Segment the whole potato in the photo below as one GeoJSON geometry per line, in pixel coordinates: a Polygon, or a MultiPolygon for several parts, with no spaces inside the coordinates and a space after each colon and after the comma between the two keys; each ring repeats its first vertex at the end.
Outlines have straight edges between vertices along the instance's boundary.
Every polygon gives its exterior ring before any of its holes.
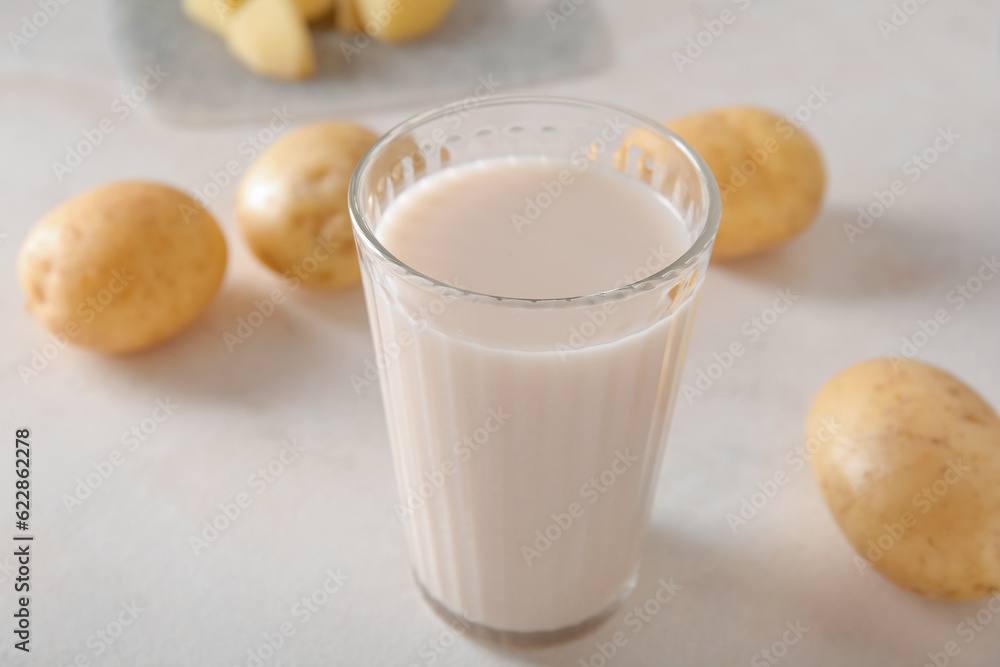
{"type": "Polygon", "coordinates": [[[897,585],[923,595],[943,599],[976,598],[1000,592],[1000,420],[994,410],[973,390],[947,372],[919,362],[877,359],[852,366],[832,378],[819,393],[810,412],[808,429],[812,442],[823,443],[812,456],[812,467],[831,512],[859,555],[897,585]]]}
{"type": "Polygon", "coordinates": [[[236,199],[236,212],[240,228],[256,256],[265,264],[278,273],[295,277],[308,287],[335,288],[360,281],[360,272],[348,208],[348,187],[355,165],[377,138],[375,134],[361,126],[345,122],[329,121],[307,125],[290,132],[273,143],[255,161],[241,180],[236,199]]]}
{"type": "Polygon", "coordinates": [[[722,217],[712,259],[728,260],[743,257],[769,249],[791,238],[803,230],[813,221],[820,207],[825,187],[825,175],[822,158],[817,146],[806,134],[781,117],[764,110],[751,107],[736,106],[685,116],[668,122],[667,126],[685,140],[705,159],[718,182],[722,197],[722,217]]]}
{"type": "Polygon", "coordinates": [[[107,352],[127,352],[148,347],[171,337],[192,322],[208,305],[222,280],[227,258],[224,236],[212,216],[187,195],[165,185],[139,181],[110,183],[81,193],[49,212],[30,232],[21,249],[17,264],[18,278],[29,309],[48,330],[75,343],[107,352]]]}

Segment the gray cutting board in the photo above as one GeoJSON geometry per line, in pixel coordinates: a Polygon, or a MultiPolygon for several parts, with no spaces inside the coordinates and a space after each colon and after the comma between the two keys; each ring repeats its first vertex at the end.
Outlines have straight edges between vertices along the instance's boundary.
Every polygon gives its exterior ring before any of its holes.
{"type": "Polygon", "coordinates": [[[594,0],[458,0],[446,22],[427,38],[398,46],[372,42],[356,53],[357,37],[330,30],[314,30],[318,66],[315,78],[299,82],[271,80],[254,75],[229,55],[221,38],[189,21],[181,12],[179,0],[108,0],[119,61],[130,86],[142,81],[148,67],[157,67],[169,74],[149,95],[149,102],[158,116],[173,122],[195,124],[267,121],[276,106],[304,116],[363,112],[401,105],[462,99],[474,95],[481,78],[500,82],[496,93],[511,92],[515,86],[577,74],[608,63],[609,41],[594,0]]]}

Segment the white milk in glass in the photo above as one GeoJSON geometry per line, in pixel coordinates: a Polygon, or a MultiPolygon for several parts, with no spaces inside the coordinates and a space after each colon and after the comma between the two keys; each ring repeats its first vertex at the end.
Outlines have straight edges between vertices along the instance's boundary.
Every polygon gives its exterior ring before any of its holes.
{"type": "MultiPolygon", "coordinates": [[[[636,306],[609,301],[591,308],[554,309],[541,324],[505,307],[471,309],[447,293],[415,303],[415,296],[368,285],[377,304],[373,325],[383,370],[383,389],[400,493],[396,509],[404,525],[416,576],[428,594],[450,611],[494,629],[537,633],[581,624],[610,607],[632,588],[685,344],[692,299],[684,299],[665,316],[652,314],[636,329],[636,306]],[[624,319],[634,323],[622,336],[614,333],[624,319]]],[[[421,274],[467,291],[516,299],[561,299],[596,294],[639,281],[679,258],[691,245],[690,233],[667,200],[647,185],[621,173],[594,166],[581,172],[558,160],[522,157],[484,160],[449,168],[421,179],[401,193],[384,211],[375,234],[389,252],[421,274]]]]}

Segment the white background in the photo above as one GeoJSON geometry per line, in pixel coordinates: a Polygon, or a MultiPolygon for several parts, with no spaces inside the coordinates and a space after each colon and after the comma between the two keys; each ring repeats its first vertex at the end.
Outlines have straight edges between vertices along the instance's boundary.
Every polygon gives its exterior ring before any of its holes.
{"type": "MultiPolygon", "coordinates": [[[[705,285],[684,377],[689,383],[735,340],[748,349],[700,398],[679,401],[636,591],[619,613],[592,634],[559,647],[506,650],[453,635],[419,598],[408,569],[378,387],[356,394],[349,380],[373,354],[360,287],[333,294],[296,292],[232,355],[221,337],[281,282],[253,259],[234,228],[231,185],[210,205],[228,235],[231,260],[223,286],[207,313],[182,335],[152,351],[116,359],[73,348],[62,350],[40,375],[23,382],[16,370],[47,342],[46,333],[24,309],[14,275],[15,253],[32,224],[54,205],[87,188],[115,179],[154,179],[190,190],[203,187],[257,126],[198,129],[166,126],[144,107],[125,118],[84,163],[60,182],[51,169],[123,92],[103,6],[90,0],[74,0],[16,55],[0,41],[0,270],[2,437],[12,444],[14,427],[29,426],[33,434],[33,651],[29,658],[12,650],[10,575],[0,576],[0,665],[62,666],[83,654],[96,665],[247,665],[247,652],[287,620],[297,631],[265,665],[460,665],[578,665],[620,629],[629,631],[613,665],[747,665],[796,621],[810,629],[779,663],[790,665],[920,665],[954,639],[962,650],[953,665],[996,665],[1000,659],[1000,615],[968,644],[956,635],[956,625],[985,604],[932,602],[899,589],[871,571],[860,575],[808,469],[793,471],[784,456],[802,442],[809,401],[827,378],[853,362],[894,351],[976,271],[983,256],[1000,252],[1000,52],[997,2],[931,0],[886,39],[876,23],[892,12],[888,0],[821,2],[752,0],[745,10],[729,2],[601,2],[614,44],[614,60],[599,72],[534,89],[612,101],[658,118],[731,103],[756,103],[788,114],[807,101],[813,86],[833,93],[804,125],[824,149],[830,180],[824,210],[812,229],[777,251],[735,264],[713,265],[705,285]],[[181,407],[79,507],[69,512],[61,499],[115,449],[123,450],[119,436],[151,415],[157,400],[169,398],[181,407]],[[187,539],[243,490],[254,502],[208,549],[195,556],[187,539]],[[673,577],[683,590],[636,635],[623,625],[624,613],[651,597],[659,579],[673,577]],[[899,177],[907,190],[865,234],[850,244],[842,227],[899,177]],[[671,55],[728,6],[737,17],[692,64],[679,72],[671,55]],[[737,534],[725,517],[779,469],[791,479],[737,534]],[[306,449],[264,493],[256,496],[247,478],[277,455],[284,439],[294,439],[306,449]],[[350,578],[305,625],[290,613],[294,604],[322,584],[328,567],[350,578]],[[910,156],[931,146],[940,127],[960,137],[916,183],[901,171],[910,156]],[[99,657],[86,641],[134,600],[143,610],[136,621],[99,657]],[[787,287],[800,300],[754,343],[742,330],[787,287]]],[[[956,374],[1000,405],[1000,279],[995,279],[958,313],[917,355],[956,374]]],[[[37,9],[31,0],[4,0],[0,14],[3,35],[37,9]]],[[[355,117],[381,132],[411,114],[415,108],[355,117]]],[[[3,447],[0,480],[12,484],[12,447],[3,447]]]]}

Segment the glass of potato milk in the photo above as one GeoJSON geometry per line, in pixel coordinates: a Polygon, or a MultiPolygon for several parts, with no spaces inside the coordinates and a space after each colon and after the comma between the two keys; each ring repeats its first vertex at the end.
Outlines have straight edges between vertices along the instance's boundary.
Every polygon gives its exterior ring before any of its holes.
{"type": "Polygon", "coordinates": [[[720,218],[719,189],[702,157],[660,124],[616,107],[572,99],[506,96],[458,103],[420,114],[384,135],[358,164],[349,196],[400,496],[394,507],[403,525],[416,581],[437,612],[503,641],[540,642],[575,634],[603,620],[632,590],[697,301],[720,218]]]}

